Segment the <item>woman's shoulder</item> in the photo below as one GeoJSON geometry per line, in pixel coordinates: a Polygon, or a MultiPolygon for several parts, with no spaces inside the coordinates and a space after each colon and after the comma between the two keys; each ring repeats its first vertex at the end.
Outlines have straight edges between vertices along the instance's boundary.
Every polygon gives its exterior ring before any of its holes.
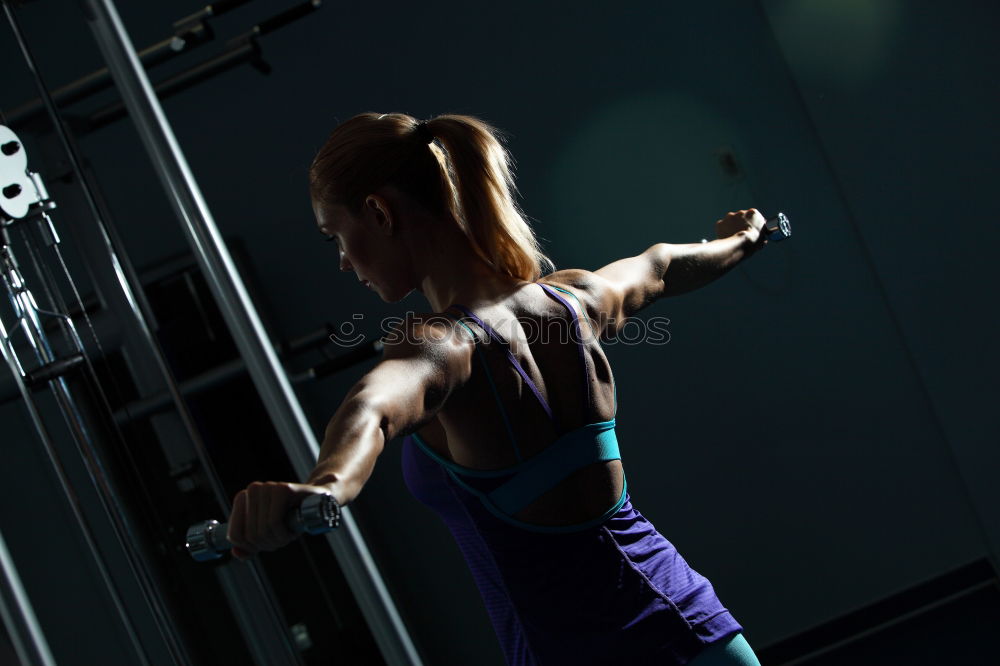
{"type": "Polygon", "coordinates": [[[537,282],[570,289],[578,294],[582,293],[590,297],[601,299],[613,286],[606,278],[595,272],[583,269],[572,268],[556,271],[540,278],[537,282]]]}
{"type": "Polygon", "coordinates": [[[583,269],[571,268],[556,271],[548,274],[540,278],[538,282],[549,284],[555,284],[561,286],[569,286],[576,288],[585,289],[592,285],[595,275],[593,272],[583,269]]]}
{"type": "Polygon", "coordinates": [[[392,320],[388,326],[383,329],[384,335],[381,340],[385,357],[404,356],[421,357],[428,359],[462,361],[469,355],[472,341],[468,335],[461,332],[455,319],[442,313],[427,312],[423,313],[409,312],[403,317],[392,320]]]}
{"type": "Polygon", "coordinates": [[[621,297],[614,285],[601,275],[584,269],[563,269],[542,277],[538,282],[567,291],[578,300],[591,319],[598,322],[605,322],[611,317],[615,316],[620,309],[621,297]]]}

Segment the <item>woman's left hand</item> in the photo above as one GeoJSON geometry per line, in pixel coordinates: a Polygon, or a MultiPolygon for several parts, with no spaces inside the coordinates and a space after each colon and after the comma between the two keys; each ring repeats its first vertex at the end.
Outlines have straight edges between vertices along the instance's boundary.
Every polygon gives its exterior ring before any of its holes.
{"type": "Polygon", "coordinates": [[[287,514],[311,494],[327,494],[331,492],[329,487],[305,484],[278,482],[253,482],[245,489],[240,491],[234,498],[232,512],[228,521],[227,540],[233,545],[232,554],[239,559],[247,559],[262,551],[272,551],[286,545],[298,537],[285,523],[287,514]]]}
{"type": "Polygon", "coordinates": [[[752,243],[756,244],[760,238],[760,232],[766,223],[766,218],[755,209],[750,209],[727,213],[724,218],[716,222],[716,234],[719,239],[726,238],[740,232],[746,232],[752,243]]]}

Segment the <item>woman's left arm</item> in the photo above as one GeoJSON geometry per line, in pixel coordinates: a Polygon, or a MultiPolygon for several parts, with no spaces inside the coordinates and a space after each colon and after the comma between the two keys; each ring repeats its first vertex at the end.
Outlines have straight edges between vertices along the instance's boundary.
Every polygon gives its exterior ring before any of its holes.
{"type": "Polygon", "coordinates": [[[453,322],[440,317],[425,321],[415,317],[408,317],[384,339],[383,359],[354,385],[327,425],[317,463],[305,484],[273,482],[251,484],[235,496],[227,535],[237,557],[248,557],[261,550],[270,551],[285,545],[297,537],[284,525],[284,516],[311,493],[331,492],[341,506],[348,504],[355,499],[371,475],[378,457],[387,443],[398,435],[409,432],[430,420],[444,404],[451,392],[464,383],[471,372],[472,345],[466,336],[456,335],[453,322]]]}

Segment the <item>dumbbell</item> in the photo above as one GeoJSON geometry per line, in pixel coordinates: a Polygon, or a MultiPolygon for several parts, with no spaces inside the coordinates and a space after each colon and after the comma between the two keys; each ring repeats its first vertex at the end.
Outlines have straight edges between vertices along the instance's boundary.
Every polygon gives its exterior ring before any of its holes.
{"type": "MultiPolygon", "coordinates": [[[[791,235],[790,221],[784,213],[780,212],[774,217],[767,220],[761,231],[765,240],[773,242],[778,242],[789,238],[791,235]]],[[[702,238],[701,243],[707,243],[709,240],[702,238]]]]}
{"type": "Polygon", "coordinates": [[[778,242],[789,238],[791,234],[790,222],[787,216],[780,211],[774,218],[768,219],[762,230],[766,240],[773,242],[778,242]]]}
{"type": "MultiPolygon", "coordinates": [[[[319,534],[327,532],[339,526],[340,520],[340,508],[332,494],[323,493],[308,496],[299,506],[287,513],[285,522],[286,526],[296,534],[319,534]]],[[[196,561],[207,561],[221,558],[224,553],[232,548],[226,537],[228,525],[211,519],[191,526],[187,531],[185,547],[196,561]]]]}

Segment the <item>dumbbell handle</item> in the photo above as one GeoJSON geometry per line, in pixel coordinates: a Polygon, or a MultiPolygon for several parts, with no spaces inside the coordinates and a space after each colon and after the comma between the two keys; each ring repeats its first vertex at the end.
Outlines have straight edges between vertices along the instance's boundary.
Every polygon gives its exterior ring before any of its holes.
{"type": "MultiPolygon", "coordinates": [[[[286,515],[286,526],[296,534],[319,534],[327,532],[337,527],[340,521],[340,508],[332,494],[314,494],[306,498],[301,504],[286,515]]],[[[206,561],[220,558],[227,551],[233,547],[226,538],[228,525],[211,519],[191,526],[187,531],[185,547],[196,561],[206,561]]]]}

